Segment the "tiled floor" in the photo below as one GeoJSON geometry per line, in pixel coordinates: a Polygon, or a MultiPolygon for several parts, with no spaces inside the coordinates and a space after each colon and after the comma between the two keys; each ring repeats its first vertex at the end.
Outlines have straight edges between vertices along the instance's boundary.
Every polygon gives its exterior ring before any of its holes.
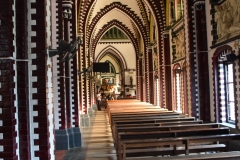
{"type": "Polygon", "coordinates": [[[105,110],[102,111],[96,111],[96,112],[93,117],[90,118],[90,127],[82,127],[82,136],[83,146],[84,147],[71,149],[67,151],[57,151],[55,152],[56,158],[56,160],[117,160],[116,154],[116,150],[115,150],[112,137],[112,133],[108,122],[108,118],[107,114],[105,110]],[[66,153],[64,156],[64,152],[67,152],[66,153]]]}
{"type": "Polygon", "coordinates": [[[61,151],[57,150],[59,151],[55,151],[55,156],[56,158],[54,159],[58,160],[62,160],[67,151],[65,150],[59,150],[61,151]]]}

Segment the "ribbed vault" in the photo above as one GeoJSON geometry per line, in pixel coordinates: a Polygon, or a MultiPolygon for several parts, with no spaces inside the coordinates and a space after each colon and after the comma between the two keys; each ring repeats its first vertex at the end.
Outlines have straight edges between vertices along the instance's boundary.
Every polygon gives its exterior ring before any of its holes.
{"type": "MultiPolygon", "coordinates": [[[[113,27],[115,27],[121,30],[124,34],[128,36],[128,37],[131,41],[134,47],[136,55],[137,54],[139,54],[139,45],[137,39],[135,38],[133,33],[122,23],[115,19],[109,22],[105,25],[103,27],[98,33],[96,37],[93,41],[92,48],[93,48],[92,53],[93,55],[95,52],[95,51],[97,44],[106,31],[113,27]]],[[[93,57],[95,57],[94,54],[93,57]]]]}

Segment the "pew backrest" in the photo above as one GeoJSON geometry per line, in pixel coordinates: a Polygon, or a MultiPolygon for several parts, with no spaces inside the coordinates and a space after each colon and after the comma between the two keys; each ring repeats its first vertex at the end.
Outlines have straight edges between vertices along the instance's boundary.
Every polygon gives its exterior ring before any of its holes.
{"type": "MultiPolygon", "coordinates": [[[[184,145],[185,147],[185,155],[189,155],[189,149],[191,144],[195,144],[196,146],[196,143],[202,144],[205,143],[213,143],[224,142],[227,144],[229,140],[230,141],[235,140],[240,140],[240,134],[225,134],[221,135],[210,135],[204,136],[206,135],[200,136],[187,137],[175,138],[164,138],[156,140],[152,139],[144,140],[134,140],[136,141],[126,140],[121,142],[121,146],[118,151],[118,156],[122,159],[126,159],[126,153],[128,149],[134,148],[137,153],[137,148],[141,148],[158,147],[169,145],[174,146],[174,150],[178,148],[176,146],[180,145],[184,145]]],[[[227,147],[229,146],[226,145],[226,152],[228,148],[227,147]]]]}

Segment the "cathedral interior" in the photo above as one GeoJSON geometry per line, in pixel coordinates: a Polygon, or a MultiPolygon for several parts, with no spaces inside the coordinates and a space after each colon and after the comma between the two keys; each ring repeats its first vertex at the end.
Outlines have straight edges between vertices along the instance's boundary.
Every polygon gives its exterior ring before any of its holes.
{"type": "Polygon", "coordinates": [[[102,98],[110,100],[132,99],[193,117],[206,123],[220,123],[230,128],[231,132],[238,133],[240,126],[240,63],[239,59],[240,41],[240,0],[234,0],[20,0],[0,0],[0,160],[55,160],[55,150],[68,150],[72,148],[82,146],[81,129],[84,125],[82,117],[89,117],[97,102],[96,95],[100,90],[102,98]]]}

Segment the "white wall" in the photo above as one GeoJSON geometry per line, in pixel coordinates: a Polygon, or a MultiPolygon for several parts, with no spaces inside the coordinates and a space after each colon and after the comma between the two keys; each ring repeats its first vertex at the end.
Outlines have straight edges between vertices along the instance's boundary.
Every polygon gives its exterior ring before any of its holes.
{"type": "Polygon", "coordinates": [[[114,47],[116,49],[121,53],[123,57],[126,57],[125,60],[127,64],[127,68],[125,69],[135,69],[136,67],[136,57],[134,48],[132,44],[130,43],[123,43],[119,44],[115,43],[108,43],[104,44],[98,44],[96,48],[95,55],[96,58],[99,54],[100,53],[106,48],[110,46],[114,47]]]}

